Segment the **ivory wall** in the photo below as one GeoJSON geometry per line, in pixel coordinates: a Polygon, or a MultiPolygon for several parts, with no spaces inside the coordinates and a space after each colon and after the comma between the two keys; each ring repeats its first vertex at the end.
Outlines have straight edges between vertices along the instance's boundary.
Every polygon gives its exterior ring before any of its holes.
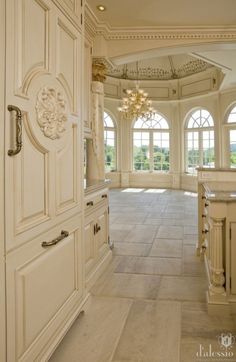
{"type": "Polygon", "coordinates": [[[197,177],[189,175],[184,172],[184,129],[186,118],[195,108],[202,107],[206,109],[212,114],[215,124],[215,143],[216,167],[227,167],[228,152],[226,127],[224,125],[228,110],[236,101],[236,88],[222,92],[216,91],[213,93],[180,100],[168,101],[154,101],[153,103],[158,112],[162,114],[169,122],[171,130],[170,144],[171,148],[170,154],[171,164],[171,168],[169,173],[148,172],[132,172],[132,122],[128,121],[122,120],[117,110],[120,100],[114,97],[105,97],[105,109],[115,120],[117,124],[117,172],[107,173],[106,177],[111,179],[112,183],[111,187],[153,187],[183,189],[193,191],[197,191],[197,177]]]}

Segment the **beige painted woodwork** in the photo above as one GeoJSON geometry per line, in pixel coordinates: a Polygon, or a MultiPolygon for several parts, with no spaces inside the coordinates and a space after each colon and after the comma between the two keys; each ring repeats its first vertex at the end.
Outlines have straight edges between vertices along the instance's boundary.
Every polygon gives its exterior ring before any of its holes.
{"type": "Polygon", "coordinates": [[[233,170],[228,169],[214,171],[210,170],[208,171],[200,169],[198,173],[199,187],[198,185],[199,229],[199,239],[197,249],[205,263],[209,286],[207,292],[208,312],[213,313],[236,312],[236,271],[234,258],[235,254],[236,230],[236,202],[235,198],[236,174],[233,170]]]}
{"type": "Polygon", "coordinates": [[[109,262],[111,257],[111,253],[108,242],[109,242],[109,236],[108,232],[109,228],[108,197],[108,191],[109,190],[106,189],[86,195],[85,202],[86,205],[84,233],[85,237],[85,265],[86,285],[88,289],[92,286],[99,276],[105,266],[109,262]]]}
{"type": "Polygon", "coordinates": [[[7,349],[8,361],[43,361],[47,359],[82,308],[87,297],[84,290],[82,210],[83,212],[82,161],[82,108],[81,96],[82,74],[82,48],[81,1],[18,0],[7,0],[6,5],[6,40],[7,44],[6,59],[5,152],[5,233],[6,267],[7,333],[7,349]],[[22,111],[22,150],[15,156],[8,156],[8,150],[15,146],[14,112],[7,111],[8,104],[16,106],[22,111]],[[60,236],[62,230],[68,231],[69,235],[54,245],[42,248],[42,242],[49,242],[60,236]]]}

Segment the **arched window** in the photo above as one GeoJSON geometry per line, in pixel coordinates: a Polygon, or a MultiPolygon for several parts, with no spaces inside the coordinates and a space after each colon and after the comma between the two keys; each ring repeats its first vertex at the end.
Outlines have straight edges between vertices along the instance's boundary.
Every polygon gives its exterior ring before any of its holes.
{"type": "Polygon", "coordinates": [[[106,172],[115,171],[116,169],[116,129],[114,121],[108,113],[104,112],[104,141],[105,161],[105,170],[106,172]]]}
{"type": "Polygon", "coordinates": [[[232,168],[236,168],[236,106],[234,106],[231,110],[227,118],[227,122],[229,126],[228,128],[229,134],[229,151],[230,167],[232,168]]]}
{"type": "Polygon", "coordinates": [[[214,158],[214,123],[213,119],[211,115],[207,110],[203,109],[199,109],[191,114],[188,120],[186,130],[186,170],[188,173],[195,174],[196,172],[196,167],[215,167],[214,158]]]}
{"type": "Polygon", "coordinates": [[[170,135],[169,126],[167,120],[159,114],[155,114],[154,118],[145,120],[141,119],[137,119],[133,127],[133,169],[136,171],[169,171],[170,165],[169,154],[170,148],[169,143],[170,135]]]}

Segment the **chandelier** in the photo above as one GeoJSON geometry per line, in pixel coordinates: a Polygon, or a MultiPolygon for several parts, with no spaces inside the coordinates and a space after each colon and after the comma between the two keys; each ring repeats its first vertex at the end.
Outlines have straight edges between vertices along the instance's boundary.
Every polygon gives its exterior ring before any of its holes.
{"type": "Polygon", "coordinates": [[[119,108],[118,106],[118,111],[122,114],[125,119],[136,119],[140,118],[147,119],[153,118],[154,114],[155,116],[156,111],[152,106],[152,102],[148,97],[148,93],[144,91],[145,90],[139,88],[138,73],[138,63],[136,63],[137,73],[137,77],[136,86],[134,90],[128,89],[124,90],[125,94],[125,98],[124,96],[122,100],[122,104],[119,108]]]}

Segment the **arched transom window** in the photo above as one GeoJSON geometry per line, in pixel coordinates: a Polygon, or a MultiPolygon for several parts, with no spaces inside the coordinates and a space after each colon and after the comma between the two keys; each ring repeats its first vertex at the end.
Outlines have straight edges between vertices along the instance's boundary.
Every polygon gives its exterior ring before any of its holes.
{"type": "Polygon", "coordinates": [[[167,121],[164,117],[159,114],[155,114],[154,118],[145,120],[141,119],[137,119],[133,127],[133,169],[136,171],[169,171],[170,165],[169,155],[170,151],[170,135],[169,126],[167,121]]]}
{"type": "Polygon", "coordinates": [[[104,141],[105,161],[105,170],[106,172],[115,171],[116,169],[116,129],[114,120],[111,117],[107,112],[104,112],[104,141]]]}
{"type": "Polygon", "coordinates": [[[236,106],[234,106],[231,110],[227,118],[228,127],[229,135],[229,153],[230,167],[232,168],[236,168],[236,106]]]}
{"type": "Polygon", "coordinates": [[[191,114],[188,120],[186,130],[185,129],[186,137],[186,170],[188,173],[195,174],[196,172],[196,167],[215,167],[214,158],[214,123],[213,119],[211,115],[207,110],[203,109],[199,109],[191,114]]]}

